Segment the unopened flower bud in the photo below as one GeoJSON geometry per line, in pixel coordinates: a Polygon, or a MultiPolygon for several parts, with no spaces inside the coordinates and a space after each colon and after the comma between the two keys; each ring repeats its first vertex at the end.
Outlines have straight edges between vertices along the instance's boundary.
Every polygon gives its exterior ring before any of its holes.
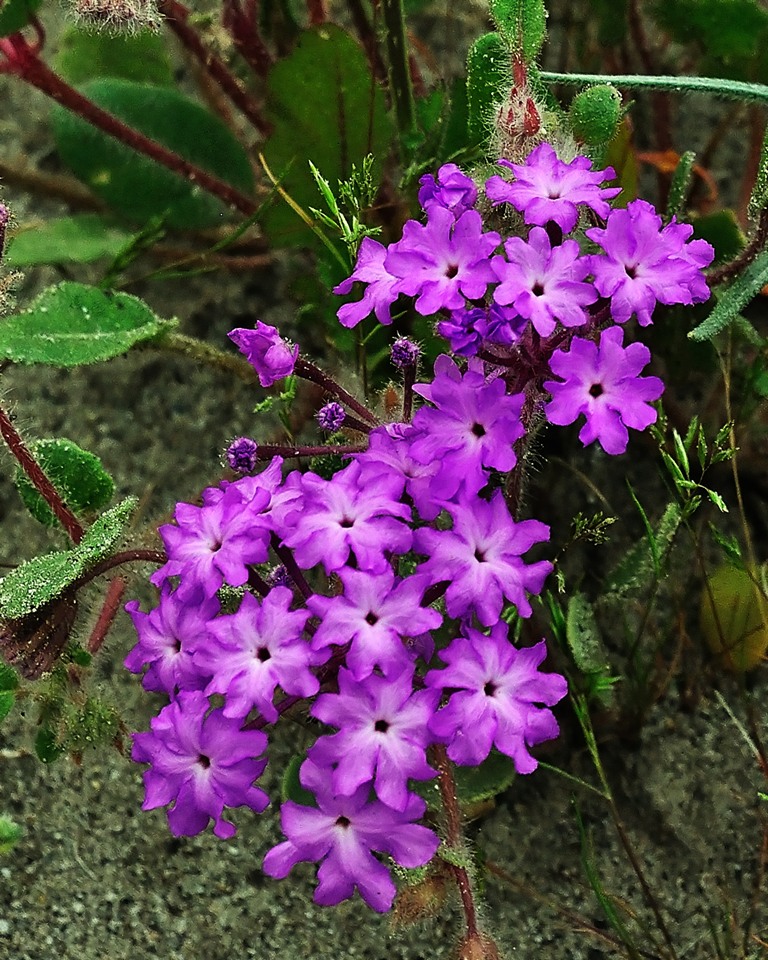
{"type": "Polygon", "coordinates": [[[346,418],[346,413],[342,405],[335,401],[331,401],[323,406],[316,414],[316,419],[321,429],[331,432],[338,430],[342,425],[346,418]]]}
{"type": "Polygon", "coordinates": [[[253,472],[258,461],[258,444],[253,440],[246,437],[239,437],[232,442],[227,449],[226,454],[226,460],[231,469],[237,473],[246,474],[253,472]]]}
{"type": "Polygon", "coordinates": [[[393,364],[400,369],[412,366],[416,363],[421,351],[418,345],[409,339],[404,337],[400,337],[393,342],[391,349],[391,359],[393,364]]]}

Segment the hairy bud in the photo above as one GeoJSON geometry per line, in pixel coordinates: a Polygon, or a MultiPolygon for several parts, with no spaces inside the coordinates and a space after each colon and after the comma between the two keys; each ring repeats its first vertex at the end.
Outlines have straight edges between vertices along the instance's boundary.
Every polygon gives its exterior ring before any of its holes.
{"type": "Polygon", "coordinates": [[[115,33],[133,34],[143,31],[158,31],[162,23],[162,18],[153,0],[71,0],[70,11],[80,26],[97,31],[103,31],[115,33]]]}

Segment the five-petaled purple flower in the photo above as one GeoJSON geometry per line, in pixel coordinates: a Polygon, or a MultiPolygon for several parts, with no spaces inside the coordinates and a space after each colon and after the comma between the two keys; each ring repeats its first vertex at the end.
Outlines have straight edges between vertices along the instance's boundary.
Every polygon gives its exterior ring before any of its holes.
{"type": "Polygon", "coordinates": [[[572,424],[581,413],[587,420],[578,435],[585,446],[597,440],[608,454],[621,454],[626,450],[628,439],[627,426],[642,431],[657,420],[657,411],[649,404],[660,397],[664,389],[663,382],[655,376],[641,377],[640,373],[650,360],[650,351],[643,344],[635,343],[623,348],[623,328],[614,326],[602,331],[599,345],[583,338],[573,338],[569,351],[556,350],[550,361],[552,372],[564,381],[546,381],[543,385],[553,398],[545,407],[545,414],[550,423],[561,425],[572,424]]]}

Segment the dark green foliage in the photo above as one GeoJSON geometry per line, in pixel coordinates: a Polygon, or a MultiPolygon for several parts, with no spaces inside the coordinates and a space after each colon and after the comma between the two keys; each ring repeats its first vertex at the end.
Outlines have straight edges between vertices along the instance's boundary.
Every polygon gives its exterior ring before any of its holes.
{"type": "Polygon", "coordinates": [[[746,244],[746,238],[733,211],[729,209],[724,209],[714,213],[689,219],[694,228],[694,236],[705,240],[713,246],[715,251],[715,263],[722,263],[734,259],[742,250],[746,244]]]}
{"type": "Polygon", "coordinates": [[[4,37],[19,31],[29,22],[31,17],[38,11],[42,4],[42,0],[5,0],[0,6],[0,37],[4,37]]]}
{"type": "Polygon", "coordinates": [[[710,340],[726,328],[737,318],[741,311],[759,292],[768,282],[768,251],[763,251],[755,259],[728,288],[722,291],[717,299],[717,304],[706,320],[688,333],[689,338],[696,341],[710,340]]]}
{"type": "MultiPolygon", "coordinates": [[[[187,180],[102,132],[63,108],[54,107],[52,124],[61,159],[90,189],[129,221],[142,223],[154,216],[163,215],[170,226],[185,229],[200,228],[219,223],[225,210],[220,201],[196,188],[187,180]]],[[[164,87],[115,78],[103,78],[86,83],[81,90],[87,97],[137,130],[248,195],[253,189],[252,169],[246,152],[221,120],[178,92],[164,87]]]]}
{"type": "Polygon", "coordinates": [[[306,754],[297,754],[291,758],[285,769],[282,781],[282,798],[284,802],[289,800],[304,806],[316,807],[317,803],[313,794],[301,785],[299,774],[300,768],[306,758],[306,754]]]}
{"type": "MultiPolygon", "coordinates": [[[[372,176],[378,178],[381,163],[390,146],[392,129],[385,107],[383,92],[372,76],[366,57],[358,43],[342,29],[327,24],[305,32],[293,53],[273,67],[268,79],[266,114],[275,127],[263,150],[267,165],[284,193],[305,212],[317,204],[317,187],[309,166],[310,159],[330,183],[350,178],[353,165],[360,167],[365,156],[371,153],[377,160],[372,176]]],[[[308,245],[314,237],[296,213],[276,192],[262,216],[262,224],[274,246],[308,245]]]]}
{"type": "Polygon", "coordinates": [[[157,338],[175,325],[175,321],[161,321],[143,301],[131,295],[106,291],[80,283],[65,281],[42,292],[24,311],[3,321],[0,327],[0,357],[19,363],[39,363],[67,367],[107,360],[125,353],[136,344],[157,338]]]}
{"type": "Polygon", "coordinates": [[[681,155],[673,175],[668,194],[666,217],[670,219],[683,213],[685,204],[692,181],[694,164],[696,154],[692,151],[686,151],[681,155]]]}
{"type": "MultiPolygon", "coordinates": [[[[98,510],[106,506],[114,494],[114,484],[99,458],[65,438],[41,439],[30,444],[31,452],[70,509],[76,514],[80,514],[98,510]]],[[[16,470],[15,483],[22,500],[34,518],[46,526],[56,526],[59,522],[50,507],[20,467],[16,470]]]]}
{"type": "Polygon", "coordinates": [[[103,257],[115,257],[129,241],[129,235],[98,214],[81,214],[70,217],[57,218],[38,223],[15,234],[3,259],[4,265],[10,268],[23,268],[40,264],[79,263],[88,263],[103,257]]]}

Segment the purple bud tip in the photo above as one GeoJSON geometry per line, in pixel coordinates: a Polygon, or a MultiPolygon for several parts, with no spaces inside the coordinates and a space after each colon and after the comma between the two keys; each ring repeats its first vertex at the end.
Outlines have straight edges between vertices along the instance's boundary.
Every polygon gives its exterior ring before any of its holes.
{"type": "Polygon", "coordinates": [[[321,429],[332,432],[338,430],[346,419],[346,414],[342,405],[335,401],[331,401],[323,406],[317,413],[316,418],[321,429]]]}
{"type": "Polygon", "coordinates": [[[269,573],[266,578],[266,582],[270,587],[283,586],[292,586],[291,579],[287,569],[284,565],[280,564],[274,567],[269,573]]]}
{"type": "Polygon", "coordinates": [[[393,364],[400,369],[411,366],[415,364],[421,352],[419,346],[408,338],[400,337],[393,342],[391,349],[391,359],[393,364]]]}
{"type": "Polygon", "coordinates": [[[251,473],[255,468],[258,461],[258,444],[253,440],[246,437],[239,437],[232,442],[227,449],[226,454],[227,461],[231,469],[236,472],[244,474],[251,473]]]}

